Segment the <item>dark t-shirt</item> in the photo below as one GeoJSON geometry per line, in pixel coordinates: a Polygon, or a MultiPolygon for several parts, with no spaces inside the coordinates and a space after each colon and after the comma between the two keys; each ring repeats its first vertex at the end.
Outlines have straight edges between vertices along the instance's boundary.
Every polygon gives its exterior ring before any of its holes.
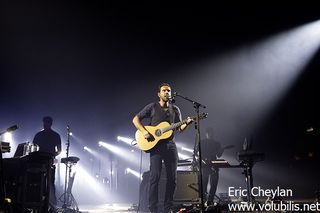
{"type": "Polygon", "coordinates": [[[150,120],[149,125],[154,126],[155,126],[164,121],[166,121],[170,123],[174,123],[182,121],[180,109],[175,105],[171,104],[169,104],[168,110],[163,109],[158,102],[154,102],[156,103],[151,103],[145,106],[137,115],[139,118],[141,120],[145,118],[150,118],[150,120]]]}
{"type": "Polygon", "coordinates": [[[61,139],[59,134],[51,129],[47,130],[43,130],[37,133],[34,138],[33,143],[39,145],[39,151],[49,153],[55,156],[58,154],[56,148],[57,147],[61,148],[61,139]]]}
{"type": "Polygon", "coordinates": [[[222,149],[221,145],[219,142],[212,139],[205,139],[201,141],[201,148],[202,152],[201,152],[203,160],[208,161],[216,160],[221,153],[222,149]]]}
{"type": "MultiPolygon", "coordinates": [[[[171,104],[169,104],[169,106],[166,110],[160,106],[161,105],[157,102],[154,103],[151,103],[145,106],[137,115],[137,118],[138,116],[140,120],[147,118],[151,119],[150,120],[148,125],[155,126],[162,122],[166,121],[171,124],[172,123],[176,123],[182,121],[180,109],[175,105],[171,104]]],[[[167,140],[172,140],[173,138],[173,134],[172,136],[167,140]]]]}

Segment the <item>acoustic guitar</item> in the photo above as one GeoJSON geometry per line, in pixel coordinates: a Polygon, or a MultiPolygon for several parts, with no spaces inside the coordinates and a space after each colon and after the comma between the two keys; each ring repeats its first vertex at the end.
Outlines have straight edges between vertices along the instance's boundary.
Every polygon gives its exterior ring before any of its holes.
{"type": "MultiPolygon", "coordinates": [[[[139,148],[144,151],[149,151],[160,142],[161,142],[161,140],[169,138],[173,134],[173,130],[179,127],[184,124],[186,124],[188,119],[183,120],[183,121],[171,124],[165,121],[155,126],[145,126],[145,128],[149,133],[151,137],[147,139],[144,136],[141,131],[137,130],[135,136],[135,138],[139,148]]],[[[203,119],[207,117],[208,113],[203,113],[199,115],[199,119],[203,119]]],[[[192,121],[196,119],[196,117],[191,117],[192,121]]]]}

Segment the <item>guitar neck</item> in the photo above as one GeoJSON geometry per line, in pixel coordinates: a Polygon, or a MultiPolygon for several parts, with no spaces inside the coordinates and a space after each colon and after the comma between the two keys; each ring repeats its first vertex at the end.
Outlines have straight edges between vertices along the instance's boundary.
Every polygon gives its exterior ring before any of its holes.
{"type": "Polygon", "coordinates": [[[187,123],[187,119],[183,120],[183,121],[172,124],[169,126],[162,129],[162,131],[163,133],[177,128],[181,126],[182,125],[187,123]]]}
{"type": "MultiPolygon", "coordinates": [[[[170,125],[170,126],[163,128],[162,131],[163,133],[174,129],[180,127],[182,125],[187,123],[188,119],[185,119],[181,121],[170,125]]],[[[199,119],[202,119],[207,117],[207,113],[202,113],[199,117],[199,119]]],[[[191,117],[192,120],[196,118],[197,117],[191,117]]]]}

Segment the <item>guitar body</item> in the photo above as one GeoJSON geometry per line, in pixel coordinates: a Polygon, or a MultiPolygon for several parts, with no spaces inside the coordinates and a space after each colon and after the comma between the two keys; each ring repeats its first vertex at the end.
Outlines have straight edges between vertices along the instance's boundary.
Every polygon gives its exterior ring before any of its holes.
{"type": "MultiPolygon", "coordinates": [[[[188,119],[172,124],[167,123],[169,122],[162,122],[156,126],[145,126],[145,128],[151,135],[152,140],[145,139],[142,133],[138,129],[136,132],[135,137],[139,148],[144,151],[148,151],[152,149],[153,147],[157,145],[157,143],[164,139],[168,139],[173,133],[173,130],[188,122],[188,119]]],[[[201,119],[206,118],[208,113],[202,113],[199,117],[199,119],[201,119]]],[[[189,118],[191,117],[188,118],[194,120],[196,118],[194,117],[189,118]]]]}
{"type": "Polygon", "coordinates": [[[163,133],[162,130],[163,129],[168,127],[171,125],[167,122],[162,122],[156,126],[145,126],[146,130],[153,136],[154,140],[152,141],[148,141],[148,140],[144,138],[143,134],[138,129],[136,132],[135,137],[139,148],[144,151],[148,151],[152,149],[153,147],[157,145],[158,142],[161,142],[161,140],[169,138],[173,133],[173,130],[170,130],[163,133]]]}

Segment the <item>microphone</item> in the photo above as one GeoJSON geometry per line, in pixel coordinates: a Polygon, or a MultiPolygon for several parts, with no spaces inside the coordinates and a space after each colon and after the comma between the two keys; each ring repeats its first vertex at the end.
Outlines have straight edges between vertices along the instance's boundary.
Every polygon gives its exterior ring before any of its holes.
{"type": "Polygon", "coordinates": [[[72,133],[70,129],[70,127],[71,126],[67,125],[67,129],[68,135],[72,135],[72,133]]]}
{"type": "MultiPolygon", "coordinates": [[[[166,94],[166,98],[170,101],[168,102],[175,103],[175,101],[174,96],[176,95],[171,96],[170,94],[166,94]]],[[[175,94],[175,93],[174,92],[174,94],[175,94]]]]}
{"type": "Polygon", "coordinates": [[[67,124],[67,131],[70,136],[72,134],[70,128],[69,124],[68,126],[67,124]]]}
{"type": "Polygon", "coordinates": [[[73,134],[70,129],[70,127],[71,126],[67,125],[67,133],[68,139],[69,141],[69,137],[73,135],[73,134]]]}
{"type": "Polygon", "coordinates": [[[18,126],[16,125],[14,125],[6,129],[6,132],[10,132],[14,131],[18,129],[18,126]]]}

